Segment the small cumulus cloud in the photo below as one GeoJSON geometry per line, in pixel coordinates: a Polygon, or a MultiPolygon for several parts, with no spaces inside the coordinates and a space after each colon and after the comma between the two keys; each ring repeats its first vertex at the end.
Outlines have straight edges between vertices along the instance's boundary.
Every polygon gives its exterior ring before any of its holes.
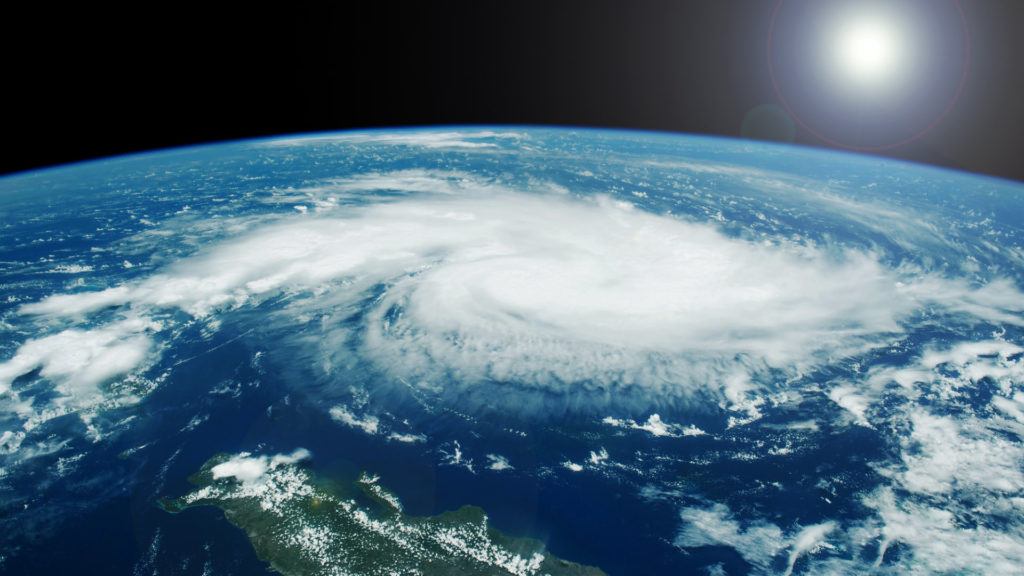
{"type": "Polygon", "coordinates": [[[388,436],[388,440],[405,443],[421,443],[427,441],[427,437],[422,434],[412,434],[392,432],[388,436]]]}
{"type": "Polygon", "coordinates": [[[441,457],[441,463],[445,465],[465,468],[470,472],[475,474],[472,458],[467,458],[463,451],[461,444],[458,440],[454,440],[439,447],[438,452],[441,457]]]}
{"type": "MultiPolygon", "coordinates": [[[[377,435],[380,424],[379,418],[371,415],[358,416],[351,411],[348,407],[339,405],[331,408],[328,413],[334,420],[347,426],[361,430],[369,435],[377,435]]],[[[406,441],[399,435],[395,440],[406,441]]]]}
{"type": "Polygon", "coordinates": [[[647,421],[640,423],[630,419],[619,419],[612,417],[605,417],[602,421],[604,424],[616,427],[639,430],[647,432],[655,436],[662,437],[668,437],[699,436],[707,434],[702,430],[693,425],[685,426],[664,422],[659,414],[653,413],[648,417],[647,421]]]}
{"type": "Polygon", "coordinates": [[[486,456],[489,462],[487,468],[494,471],[501,471],[510,470],[514,468],[509,462],[508,458],[504,456],[495,454],[487,454],[486,456]]]}

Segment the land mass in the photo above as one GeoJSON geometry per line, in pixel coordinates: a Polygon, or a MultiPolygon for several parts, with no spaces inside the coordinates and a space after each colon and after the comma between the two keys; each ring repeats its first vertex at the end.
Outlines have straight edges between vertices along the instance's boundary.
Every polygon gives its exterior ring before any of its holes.
{"type": "Polygon", "coordinates": [[[399,498],[379,484],[379,478],[364,473],[351,489],[318,481],[301,463],[310,454],[301,448],[290,455],[263,456],[218,454],[188,479],[198,488],[183,497],[160,499],[159,504],[166,512],[179,513],[190,507],[212,505],[223,510],[228,521],[246,532],[259,558],[284,576],[405,574],[429,575],[603,576],[601,569],[576,564],[551,555],[544,544],[536,539],[508,537],[489,526],[485,511],[472,505],[426,518],[404,514],[399,498]]]}

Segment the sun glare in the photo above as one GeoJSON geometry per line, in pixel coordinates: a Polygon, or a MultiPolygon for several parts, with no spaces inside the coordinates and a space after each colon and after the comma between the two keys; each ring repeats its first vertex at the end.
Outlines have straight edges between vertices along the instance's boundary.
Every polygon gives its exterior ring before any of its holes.
{"type": "Polygon", "coordinates": [[[880,19],[862,19],[846,25],[837,38],[837,56],[844,73],[859,83],[877,84],[892,80],[899,67],[901,58],[901,47],[898,35],[891,25],[880,19]]]}
{"type": "Polygon", "coordinates": [[[949,114],[967,81],[971,55],[971,43],[967,20],[958,0],[778,0],[769,27],[767,48],[770,77],[784,111],[800,129],[831,145],[861,151],[881,151],[904,145],[924,135],[949,114]]]}

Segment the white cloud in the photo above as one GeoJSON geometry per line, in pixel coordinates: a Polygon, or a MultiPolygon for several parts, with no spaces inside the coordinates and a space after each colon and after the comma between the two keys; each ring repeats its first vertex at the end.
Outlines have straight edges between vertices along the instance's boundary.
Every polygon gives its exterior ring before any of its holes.
{"type": "MultiPolygon", "coordinates": [[[[774,560],[783,550],[789,549],[788,561],[785,576],[792,574],[797,559],[806,554],[815,552],[822,548],[832,548],[825,540],[838,526],[835,522],[828,521],[799,528],[793,536],[787,537],[784,531],[775,524],[761,520],[750,520],[743,522],[737,519],[725,504],[715,503],[707,507],[686,507],[680,512],[683,524],[674,544],[685,549],[706,546],[728,546],[737,551],[754,569],[754,574],[767,574],[776,573],[774,560]]],[[[818,573],[812,569],[809,573],[818,573]]]]}
{"type": "Polygon", "coordinates": [[[12,454],[18,451],[26,435],[26,433],[22,431],[17,431],[5,430],[0,436],[0,454],[12,454]]]}
{"type": "Polygon", "coordinates": [[[818,424],[815,420],[807,420],[803,421],[790,422],[784,426],[790,430],[812,432],[818,432],[820,428],[818,424]]]}
{"type": "Polygon", "coordinates": [[[53,295],[39,302],[25,304],[19,309],[22,314],[42,315],[57,317],[80,317],[107,307],[123,305],[131,295],[127,286],[120,286],[96,292],[81,292],[73,294],[59,294],[53,295]]]}
{"type": "Polygon", "coordinates": [[[670,431],[670,426],[666,423],[662,421],[660,415],[655,413],[650,416],[647,421],[642,425],[637,426],[638,429],[646,431],[655,436],[668,436],[672,434],[670,431]]]}
{"type": "Polygon", "coordinates": [[[393,432],[388,436],[388,440],[396,441],[406,443],[417,443],[426,442],[427,438],[425,435],[419,434],[405,434],[393,432]]]}
{"type": "Polygon", "coordinates": [[[836,528],[836,523],[829,521],[824,523],[807,526],[802,529],[793,540],[789,557],[788,567],[784,576],[791,576],[797,559],[802,555],[824,545],[824,538],[836,528]]]}
{"type": "MultiPolygon", "coordinates": [[[[886,425],[874,427],[895,447],[895,459],[882,459],[873,464],[884,479],[881,485],[867,490],[860,499],[874,514],[844,526],[827,522],[803,528],[791,541],[788,566],[792,569],[800,558],[819,549],[833,548],[833,552],[811,560],[806,573],[895,573],[917,575],[971,571],[987,574],[1013,573],[1024,561],[1024,464],[1024,446],[1019,439],[1024,433],[1024,360],[1021,346],[999,340],[962,342],[946,348],[929,348],[905,367],[870,370],[860,383],[845,381],[827,391],[830,398],[864,424],[868,409],[885,399],[886,425]],[[899,554],[885,554],[898,543],[899,554]],[[985,390],[993,394],[986,403],[985,390]]],[[[747,533],[767,525],[764,520],[734,518],[722,504],[707,508],[684,509],[684,527],[677,543],[684,547],[713,539],[737,549],[750,563],[764,565],[770,551],[747,533]]],[[[759,568],[756,572],[769,574],[770,568],[759,568]]]]}
{"type": "Polygon", "coordinates": [[[269,457],[265,455],[257,457],[253,456],[246,452],[241,453],[222,463],[211,468],[213,479],[233,478],[245,484],[256,484],[262,482],[266,473],[282,465],[290,465],[312,457],[310,452],[302,447],[289,454],[280,454],[269,457]]]}
{"type": "MultiPolygon", "coordinates": [[[[989,574],[1017,574],[1024,563],[1024,537],[1019,523],[1004,530],[983,525],[971,526],[959,522],[955,512],[947,509],[947,505],[933,505],[926,502],[898,498],[890,488],[881,488],[865,498],[864,503],[877,512],[883,524],[878,535],[881,540],[874,565],[881,565],[886,551],[895,543],[901,543],[906,550],[890,568],[893,573],[915,575],[968,573],[989,574]]],[[[1011,510],[1019,518],[1020,510],[1011,510]]]]}
{"type": "Polygon", "coordinates": [[[728,576],[728,574],[725,570],[723,563],[719,563],[705,568],[705,573],[708,576],[728,576]]]}
{"type": "Polygon", "coordinates": [[[519,140],[525,138],[525,134],[510,132],[480,131],[467,132],[449,131],[426,131],[418,130],[405,132],[401,131],[375,132],[351,132],[269,140],[260,144],[264,146],[284,146],[297,145],[306,146],[316,141],[349,144],[379,144],[392,146],[399,145],[419,147],[432,149],[467,148],[471,149],[486,148],[496,148],[497,144],[486,140],[491,139],[506,139],[519,140]]]}
{"type": "Polygon", "coordinates": [[[1008,362],[1009,357],[1024,353],[1024,348],[1002,340],[987,340],[983,341],[962,342],[949,349],[941,350],[932,349],[925,352],[918,363],[920,368],[930,370],[940,365],[948,363],[962,367],[970,367],[970,371],[974,372],[975,367],[983,370],[983,374],[967,374],[974,379],[987,376],[998,379],[1008,376],[1023,376],[1024,372],[1016,363],[1008,362]]]}
{"type": "Polygon", "coordinates": [[[681,425],[669,423],[662,420],[660,414],[654,413],[648,417],[647,422],[639,423],[631,419],[617,419],[613,417],[605,417],[602,421],[604,424],[618,427],[645,431],[655,436],[664,437],[697,436],[706,434],[704,431],[693,425],[685,427],[681,425]]]}
{"type": "Polygon", "coordinates": [[[447,443],[438,450],[441,456],[441,460],[442,464],[452,466],[463,467],[472,473],[475,473],[473,466],[473,460],[470,458],[466,458],[459,441],[457,440],[447,443]]]}
{"type": "Polygon", "coordinates": [[[55,390],[60,394],[59,404],[74,408],[86,405],[101,391],[97,388],[100,384],[148,365],[153,359],[154,345],[151,334],[162,327],[157,322],[141,318],[129,318],[97,328],[84,330],[73,328],[26,342],[19,347],[11,359],[0,364],[0,394],[8,392],[14,379],[38,369],[41,376],[53,381],[55,390]]]}
{"type": "MultiPolygon", "coordinates": [[[[361,418],[349,410],[348,407],[339,405],[331,408],[329,412],[331,416],[334,420],[351,427],[359,429],[370,435],[374,435],[378,433],[380,421],[376,416],[366,415],[361,418]]],[[[410,439],[404,439],[400,436],[395,438],[396,440],[407,441],[413,441],[410,439]]]]}
{"type": "Polygon", "coordinates": [[[487,454],[486,456],[489,462],[488,469],[496,471],[501,471],[510,470],[514,468],[509,462],[509,460],[505,456],[494,454],[487,454]]]}
{"type": "Polygon", "coordinates": [[[992,398],[992,406],[1004,414],[1024,425],[1024,393],[1018,392],[1010,399],[998,396],[992,398]]]}
{"type": "Polygon", "coordinates": [[[786,547],[783,531],[776,525],[762,521],[756,521],[742,526],[726,505],[720,503],[716,503],[708,507],[688,507],[681,510],[682,527],[674,542],[678,547],[688,548],[717,545],[725,545],[734,549],[760,573],[766,573],[774,556],[786,547]]]}
{"type": "Polygon", "coordinates": [[[592,465],[597,466],[601,465],[607,462],[609,458],[609,455],[606,449],[602,448],[598,451],[590,451],[589,460],[592,465]]]}
{"type": "Polygon", "coordinates": [[[248,457],[248,453],[242,453],[242,454],[212,468],[212,474],[214,479],[218,479],[228,477],[232,477],[240,481],[252,483],[259,481],[268,469],[267,457],[253,458],[248,457]]]}
{"type": "Polygon", "coordinates": [[[829,391],[828,396],[834,402],[852,415],[857,424],[867,427],[872,427],[866,417],[866,413],[870,403],[870,398],[858,393],[858,389],[852,386],[839,386],[829,391]]]}
{"type": "Polygon", "coordinates": [[[87,272],[91,272],[95,269],[91,265],[72,264],[68,265],[58,265],[53,269],[53,273],[70,274],[78,274],[87,272]]]}
{"type": "Polygon", "coordinates": [[[903,488],[917,494],[947,495],[959,490],[977,496],[983,492],[1010,493],[1024,489],[1024,445],[1005,436],[1000,430],[1007,429],[1022,433],[1020,417],[1024,417],[1019,400],[1024,400],[1019,390],[1024,378],[1024,362],[1018,357],[1024,348],[1001,340],[961,342],[946,349],[929,349],[908,366],[895,369],[881,369],[869,375],[864,387],[859,391],[848,385],[833,389],[829,397],[861,418],[868,405],[879,401],[887,383],[897,382],[906,397],[904,407],[892,416],[910,432],[900,437],[902,468],[893,472],[903,488]],[[994,382],[999,392],[989,399],[991,410],[949,410],[960,404],[961,390],[975,387],[983,378],[994,382]],[[917,402],[923,390],[937,399],[938,407],[927,407],[917,402]]]}
{"type": "MultiPolygon", "coordinates": [[[[437,170],[409,169],[389,172],[371,172],[319,183],[314,186],[288,191],[288,196],[278,196],[278,201],[311,201],[317,205],[319,211],[328,211],[337,206],[339,200],[354,200],[358,204],[364,204],[368,194],[382,194],[385,198],[396,196],[414,196],[421,200],[432,197],[492,197],[496,194],[511,194],[512,190],[468,172],[457,170],[437,170]]],[[[552,183],[545,183],[538,188],[558,192],[557,186],[552,183]]]]}
{"type": "Polygon", "coordinates": [[[903,461],[906,467],[901,477],[903,487],[913,492],[923,494],[946,494],[956,490],[975,492],[982,490],[1016,494],[1024,489],[1024,448],[1019,441],[1013,441],[993,432],[985,421],[974,418],[958,418],[934,415],[920,409],[911,411],[909,419],[912,429],[909,437],[903,438],[903,461]]]}

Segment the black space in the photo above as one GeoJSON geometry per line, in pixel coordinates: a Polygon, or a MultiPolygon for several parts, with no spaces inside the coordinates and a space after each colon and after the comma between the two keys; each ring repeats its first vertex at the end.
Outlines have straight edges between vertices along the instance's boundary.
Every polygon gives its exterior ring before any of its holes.
{"type": "MultiPolygon", "coordinates": [[[[233,11],[167,4],[142,11],[44,6],[16,13],[7,8],[0,22],[0,46],[3,52],[3,144],[0,174],[91,158],[178,145],[281,134],[383,126],[481,124],[581,125],[740,136],[745,116],[758,105],[780,103],[771,82],[766,51],[769,25],[778,0],[605,0],[477,1],[336,3],[333,9],[309,9],[289,3],[261,9],[251,3],[233,11]]],[[[960,0],[971,36],[971,61],[963,91],[946,118],[924,137],[878,154],[1024,181],[1024,34],[1024,3],[1017,0],[960,0]]],[[[833,147],[798,126],[796,144],[833,147]]],[[[947,10],[956,10],[954,0],[919,0],[947,10]]]]}

